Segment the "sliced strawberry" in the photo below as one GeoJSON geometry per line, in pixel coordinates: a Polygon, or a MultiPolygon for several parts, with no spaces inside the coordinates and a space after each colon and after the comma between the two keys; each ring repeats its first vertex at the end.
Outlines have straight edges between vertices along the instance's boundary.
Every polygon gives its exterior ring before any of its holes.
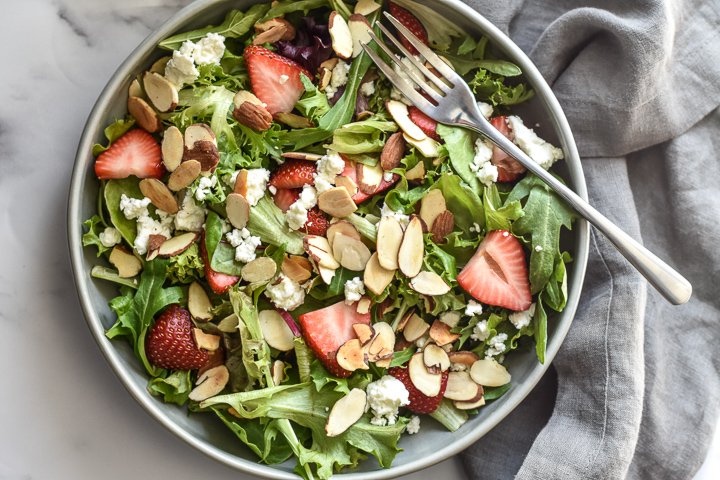
{"type": "Polygon", "coordinates": [[[160,145],[151,134],[141,129],[134,129],[127,132],[113,143],[110,148],[98,156],[95,163],[95,173],[99,179],[122,179],[133,175],[139,178],[160,178],[166,173],[162,162],[160,145]]]}
{"type": "Polygon", "coordinates": [[[308,219],[304,225],[303,229],[307,234],[312,235],[325,236],[327,232],[329,224],[327,217],[316,207],[308,211],[308,219]]]}
{"type": "MultiPolygon", "coordinates": [[[[409,11],[393,2],[388,2],[388,7],[390,14],[394,17],[423,43],[429,46],[427,31],[418,18],[409,11]]],[[[411,53],[416,55],[419,53],[411,43],[402,35],[400,35],[400,41],[411,53]]]]}
{"type": "Polygon", "coordinates": [[[303,336],[316,355],[333,375],[340,377],[347,377],[352,373],[339,366],[336,360],[337,351],[345,342],[356,337],[352,325],[359,323],[370,324],[370,314],[359,314],[356,310],[356,304],[347,305],[343,300],[337,303],[319,310],[306,313],[299,316],[299,321],[303,331],[303,336]]]}
{"type": "Polygon", "coordinates": [[[304,92],[304,88],[300,79],[300,74],[304,73],[310,80],[314,76],[295,62],[289,59],[260,46],[247,46],[244,51],[244,57],[248,70],[253,93],[263,102],[267,105],[268,112],[272,114],[291,111],[304,92]]]}
{"type": "Polygon", "coordinates": [[[316,171],[316,163],[309,161],[292,159],[286,161],[275,170],[272,175],[268,184],[269,185],[279,189],[292,189],[314,184],[314,175],[316,171]]]}
{"type": "MultiPolygon", "coordinates": [[[[372,197],[393,187],[399,180],[400,176],[394,173],[391,181],[382,180],[374,192],[370,193],[365,193],[359,190],[352,196],[352,200],[358,205],[372,197]]],[[[357,171],[357,163],[346,158],[341,154],[345,161],[345,168],[340,175],[351,179],[356,184],[358,184],[357,171]]]]}
{"type": "Polygon", "coordinates": [[[481,243],[477,251],[457,277],[458,284],[478,301],[487,304],[506,308],[517,311],[523,311],[528,309],[532,302],[527,265],[524,251],[518,239],[505,230],[496,230],[489,233],[481,243]]]}
{"type": "MultiPolygon", "coordinates": [[[[520,178],[526,170],[519,162],[509,156],[502,150],[493,145],[493,151],[491,163],[497,167],[498,171],[498,182],[513,182],[520,178]]],[[[491,124],[506,137],[512,140],[513,136],[508,124],[506,116],[497,116],[490,119],[491,124]]]]}
{"type": "Polygon", "coordinates": [[[300,197],[301,189],[292,189],[278,188],[276,192],[273,197],[276,205],[279,208],[285,213],[287,212],[291,205],[297,201],[300,197]]]}
{"type": "Polygon", "coordinates": [[[228,275],[220,272],[215,271],[210,267],[210,263],[205,245],[204,231],[200,240],[200,249],[201,255],[204,265],[205,277],[210,287],[216,294],[220,295],[226,293],[230,287],[237,283],[240,279],[240,277],[228,275]]]}
{"type": "Polygon", "coordinates": [[[157,367],[176,370],[190,370],[202,368],[210,358],[209,352],[197,348],[192,333],[194,326],[189,311],[174,303],[166,308],[158,317],[149,332],[145,344],[147,357],[150,363],[157,367]]]}
{"type": "Polygon", "coordinates": [[[410,403],[407,408],[414,413],[419,414],[429,414],[435,411],[444,397],[448,379],[448,372],[443,372],[442,375],[440,393],[436,396],[432,397],[428,397],[415,387],[410,378],[408,369],[404,367],[394,367],[387,370],[387,373],[400,380],[408,391],[410,403]]]}
{"type": "Polygon", "coordinates": [[[416,125],[428,136],[439,142],[443,141],[437,133],[437,122],[433,119],[425,114],[416,107],[412,106],[407,109],[408,111],[410,120],[416,125]]]}

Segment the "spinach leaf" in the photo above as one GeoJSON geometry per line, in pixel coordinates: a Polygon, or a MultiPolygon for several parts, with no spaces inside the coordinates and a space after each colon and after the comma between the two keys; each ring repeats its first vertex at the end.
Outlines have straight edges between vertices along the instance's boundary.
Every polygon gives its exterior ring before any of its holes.
{"type": "Polygon", "coordinates": [[[493,183],[490,187],[486,187],[484,191],[483,198],[485,220],[485,224],[487,231],[500,230],[510,230],[512,222],[521,217],[524,213],[521,206],[520,201],[516,200],[503,205],[496,184],[493,183]]]}
{"type": "Polygon", "coordinates": [[[128,220],[124,215],[120,208],[120,202],[123,194],[130,198],[143,199],[144,197],[139,187],[139,179],[133,176],[124,179],[110,180],[106,182],[104,190],[105,204],[109,214],[111,223],[120,233],[123,238],[129,245],[133,245],[137,234],[137,226],[135,220],[128,220]]]}
{"type": "Polygon", "coordinates": [[[477,223],[481,228],[484,224],[483,204],[477,193],[473,190],[462,185],[460,176],[449,174],[443,174],[432,187],[440,189],[445,197],[447,207],[454,215],[455,225],[460,229],[466,232],[477,223]]]}
{"type": "Polygon", "coordinates": [[[511,388],[511,384],[509,383],[503,386],[495,387],[484,387],[484,397],[486,401],[490,401],[495,400],[499,398],[503,395],[511,388]]]}
{"type": "Polygon", "coordinates": [[[543,306],[542,298],[538,298],[536,305],[536,310],[533,318],[534,326],[536,349],[536,354],[539,361],[544,364],[547,341],[547,316],[543,306]]]}
{"type": "Polygon", "coordinates": [[[476,175],[471,169],[475,154],[474,136],[469,130],[458,127],[454,127],[438,124],[437,131],[438,135],[443,139],[450,158],[450,162],[453,169],[471,189],[479,195],[483,187],[476,175]]]}

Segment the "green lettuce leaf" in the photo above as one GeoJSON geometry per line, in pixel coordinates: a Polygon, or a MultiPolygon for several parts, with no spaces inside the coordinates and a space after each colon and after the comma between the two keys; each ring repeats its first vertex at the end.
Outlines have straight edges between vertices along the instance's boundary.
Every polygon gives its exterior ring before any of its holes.
{"type": "Polygon", "coordinates": [[[505,84],[503,76],[495,74],[485,68],[479,68],[474,77],[468,84],[479,99],[497,105],[515,105],[528,100],[534,95],[534,91],[528,87],[523,83],[518,83],[514,85],[509,85],[505,84]]]}
{"type": "Polygon", "coordinates": [[[197,243],[193,243],[188,249],[183,252],[168,259],[167,276],[168,280],[174,284],[179,283],[188,284],[204,276],[204,264],[199,252],[199,247],[197,243]]]}
{"type": "Polygon", "coordinates": [[[473,190],[463,185],[459,176],[448,174],[443,174],[431,188],[437,188],[441,190],[445,198],[447,207],[454,215],[455,226],[466,232],[477,223],[480,227],[484,226],[484,221],[483,204],[478,194],[473,190]]]}
{"type": "Polygon", "coordinates": [[[107,150],[114,142],[134,126],[135,122],[133,118],[128,116],[126,119],[119,119],[105,128],[104,131],[104,135],[108,141],[107,145],[95,144],[92,150],[92,154],[96,157],[107,150]]]}
{"type": "Polygon", "coordinates": [[[391,122],[373,118],[353,123],[346,124],[335,130],[333,136],[333,142],[327,148],[341,153],[350,154],[357,154],[381,152],[385,144],[387,138],[386,133],[397,131],[397,125],[393,122],[391,122]]]}
{"type": "Polygon", "coordinates": [[[165,403],[174,403],[178,405],[183,405],[187,402],[189,394],[193,387],[191,379],[191,371],[178,370],[165,377],[160,377],[152,378],[148,384],[148,390],[151,394],[162,398],[165,403]]]}
{"type": "Polygon", "coordinates": [[[278,436],[278,430],[276,420],[265,424],[260,419],[252,420],[241,420],[231,415],[225,410],[217,408],[212,408],[212,410],[230,430],[264,462],[268,464],[277,464],[283,462],[292,456],[293,451],[286,439],[282,436],[278,436]]]}
{"type": "Polygon", "coordinates": [[[483,194],[483,199],[485,219],[485,227],[487,231],[502,230],[510,230],[512,222],[523,216],[522,204],[517,200],[509,202],[503,205],[496,184],[493,183],[490,187],[486,187],[483,194]]]}
{"type": "Polygon", "coordinates": [[[443,399],[436,410],[430,414],[431,417],[446,427],[449,431],[453,432],[460,428],[468,419],[468,415],[465,411],[458,409],[447,399],[443,399]]]}
{"type": "Polygon", "coordinates": [[[85,247],[93,245],[97,248],[97,257],[101,256],[111,248],[104,246],[98,236],[106,229],[104,223],[99,215],[95,215],[84,222],[83,225],[87,230],[82,236],[82,245],[85,247]]]}
{"type": "Polygon", "coordinates": [[[479,195],[483,187],[476,175],[471,169],[475,154],[475,149],[474,136],[469,130],[458,127],[454,127],[438,124],[437,131],[438,135],[445,141],[445,146],[449,155],[451,165],[453,169],[471,189],[479,195]]]}
{"type": "Polygon", "coordinates": [[[241,126],[235,122],[230,123],[229,114],[233,106],[234,93],[223,86],[208,86],[182,89],[179,94],[178,109],[166,119],[183,130],[190,125],[198,123],[208,123],[216,136],[219,144],[223,143],[227,149],[235,150],[238,148],[233,129],[233,124],[241,126]]]}
{"type": "Polygon", "coordinates": [[[300,76],[305,91],[300,100],[296,103],[295,108],[305,117],[315,122],[326,113],[330,110],[330,106],[326,94],[318,89],[306,75],[302,74],[300,76]]]}
{"type": "Polygon", "coordinates": [[[114,269],[98,265],[96,265],[91,270],[91,275],[92,277],[112,282],[122,286],[130,287],[132,289],[138,289],[138,277],[128,278],[120,277],[118,271],[114,269]]]}
{"type": "Polygon", "coordinates": [[[250,297],[235,286],[229,294],[233,309],[239,320],[238,325],[242,346],[242,357],[244,366],[252,384],[256,384],[260,386],[273,386],[271,366],[272,362],[270,349],[265,341],[259,321],[257,308],[250,297]]]}
{"type": "Polygon", "coordinates": [[[250,216],[248,227],[252,234],[260,237],[263,242],[280,247],[284,247],[286,252],[290,254],[299,255],[304,254],[303,241],[303,237],[300,233],[290,230],[286,223],[285,216],[268,195],[260,199],[256,206],[252,207],[250,211],[250,216]]]}
{"type": "Polygon", "coordinates": [[[120,209],[120,202],[123,194],[131,198],[140,199],[145,198],[139,187],[139,179],[133,176],[124,179],[114,180],[108,180],[105,185],[104,190],[104,194],[105,204],[109,214],[110,220],[113,225],[120,233],[122,237],[129,245],[133,245],[137,234],[137,229],[136,220],[128,220],[120,209]]]}
{"type": "Polygon", "coordinates": [[[449,49],[453,38],[462,38],[468,35],[454,22],[444,16],[435,9],[430,6],[424,5],[411,0],[394,0],[395,3],[412,12],[420,21],[427,31],[430,44],[435,48],[439,50],[444,51],[449,49]]]}
{"type": "Polygon", "coordinates": [[[301,11],[302,11],[305,16],[311,10],[326,6],[329,4],[328,0],[302,0],[298,1],[284,0],[276,3],[264,16],[261,21],[265,21],[291,13],[301,11]]]}

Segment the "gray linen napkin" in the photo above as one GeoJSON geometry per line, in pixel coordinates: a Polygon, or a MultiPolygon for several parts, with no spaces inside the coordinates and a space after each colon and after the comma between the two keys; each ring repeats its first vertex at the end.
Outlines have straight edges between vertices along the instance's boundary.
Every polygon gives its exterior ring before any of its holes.
{"type": "Polygon", "coordinates": [[[466,1],[501,28],[527,52],[553,88],[571,123],[582,159],[592,203],[603,213],[678,269],[694,284],[694,298],[684,307],[672,307],[644,281],[601,234],[592,235],[588,271],[577,316],[549,374],[515,412],[462,456],[469,477],[480,479],[510,478],[671,479],[691,478],[705,458],[720,409],[720,159],[720,2],[696,0],[562,0],[466,1]]]}

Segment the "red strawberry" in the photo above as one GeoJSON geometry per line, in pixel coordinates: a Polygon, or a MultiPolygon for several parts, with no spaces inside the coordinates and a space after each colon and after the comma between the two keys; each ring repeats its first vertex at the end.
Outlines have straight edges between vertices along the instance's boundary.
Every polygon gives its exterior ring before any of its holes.
{"type": "Polygon", "coordinates": [[[480,302],[517,311],[527,310],[532,302],[525,254],[519,240],[505,230],[496,230],[489,233],[481,243],[477,251],[457,277],[458,284],[471,295],[480,302]]]}
{"type": "MultiPolygon", "coordinates": [[[[394,17],[423,43],[429,46],[427,31],[418,18],[409,11],[393,2],[388,2],[389,13],[394,17]]],[[[411,43],[402,35],[400,35],[400,41],[411,53],[416,55],[419,53],[411,43]]]]}
{"type": "Polygon", "coordinates": [[[204,231],[200,240],[200,249],[201,255],[204,265],[205,277],[210,287],[216,294],[220,295],[226,293],[230,287],[237,283],[241,278],[214,271],[210,266],[210,263],[205,245],[204,231]]]}
{"type": "MultiPolygon", "coordinates": [[[[400,177],[399,175],[393,173],[392,181],[389,182],[383,179],[374,192],[370,194],[363,192],[359,190],[352,196],[352,200],[358,205],[377,194],[381,193],[393,187],[395,183],[397,183],[400,177]]],[[[343,157],[345,161],[345,168],[341,174],[341,176],[348,177],[356,184],[358,184],[357,165],[355,162],[343,157]]]]}
{"type": "Polygon", "coordinates": [[[99,179],[122,179],[133,175],[139,178],[160,178],[166,173],[162,162],[160,145],[150,133],[140,129],[134,129],[127,132],[113,143],[110,148],[98,156],[95,163],[95,173],[99,179]]]}
{"type": "Polygon", "coordinates": [[[158,317],[149,332],[146,341],[146,354],[150,363],[157,367],[176,370],[190,370],[202,368],[208,361],[210,357],[209,352],[198,349],[191,334],[194,327],[189,311],[174,303],[166,308],[158,317]]]}
{"type": "Polygon", "coordinates": [[[325,236],[327,232],[329,224],[326,216],[316,207],[308,211],[308,219],[302,229],[309,235],[314,235],[325,236]]]}
{"type": "MultiPolygon", "coordinates": [[[[498,168],[498,182],[512,182],[518,179],[527,170],[521,164],[509,156],[503,151],[496,146],[493,146],[493,154],[490,162],[498,168]]],[[[506,116],[497,116],[490,119],[491,124],[506,137],[512,140],[513,136],[508,124],[506,116]]]]}
{"type": "Polygon", "coordinates": [[[392,367],[386,372],[401,381],[409,393],[409,398],[410,402],[407,408],[414,413],[419,414],[429,414],[435,411],[444,397],[448,379],[448,372],[443,372],[442,375],[440,393],[436,396],[432,397],[428,397],[415,387],[410,378],[408,368],[400,367],[392,367]]]}
{"type": "Polygon", "coordinates": [[[290,189],[278,188],[273,198],[276,205],[285,213],[286,213],[290,206],[298,200],[300,195],[301,191],[300,189],[290,189]]]}
{"type": "Polygon", "coordinates": [[[263,102],[267,105],[268,113],[291,112],[304,91],[304,87],[300,79],[300,74],[304,73],[310,80],[314,76],[295,62],[289,59],[260,46],[247,46],[244,51],[244,57],[248,70],[253,93],[263,102]]]}
{"type": "Polygon", "coordinates": [[[437,133],[437,122],[433,119],[425,114],[419,109],[416,107],[412,106],[408,108],[410,120],[416,125],[428,136],[439,142],[443,140],[441,138],[437,133]]]}
{"type": "Polygon", "coordinates": [[[292,159],[286,161],[275,170],[272,175],[268,185],[273,186],[279,189],[287,189],[300,188],[307,184],[311,185],[314,184],[314,175],[316,171],[316,166],[314,162],[292,159]]]}
{"type": "Polygon", "coordinates": [[[303,331],[303,336],[316,355],[333,375],[340,377],[347,377],[352,373],[339,366],[336,360],[336,354],[338,350],[345,342],[356,337],[352,325],[359,323],[370,324],[370,313],[362,314],[357,313],[355,304],[347,305],[343,300],[337,303],[319,310],[306,313],[299,316],[299,321],[303,331]]]}

